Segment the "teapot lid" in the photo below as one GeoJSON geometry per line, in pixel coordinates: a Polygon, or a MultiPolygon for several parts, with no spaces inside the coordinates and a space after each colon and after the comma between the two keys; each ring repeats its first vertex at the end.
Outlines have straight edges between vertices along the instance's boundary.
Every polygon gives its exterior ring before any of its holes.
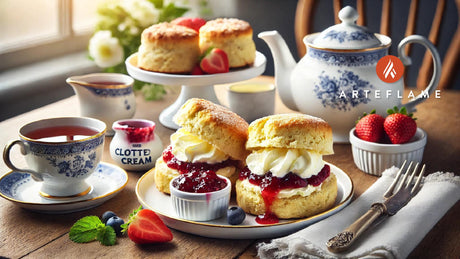
{"type": "Polygon", "coordinates": [[[355,25],[359,15],[355,9],[349,5],[340,10],[338,14],[339,18],[342,22],[328,28],[319,34],[313,41],[313,43],[316,47],[334,49],[361,49],[372,48],[382,46],[382,42],[371,32],[368,31],[366,27],[355,25]]]}

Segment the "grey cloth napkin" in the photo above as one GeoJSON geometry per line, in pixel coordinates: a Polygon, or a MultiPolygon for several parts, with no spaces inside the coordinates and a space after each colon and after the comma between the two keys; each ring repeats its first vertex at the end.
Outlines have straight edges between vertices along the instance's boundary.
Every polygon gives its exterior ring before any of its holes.
{"type": "Polygon", "coordinates": [[[362,234],[362,235],[348,251],[338,254],[329,252],[325,244],[332,237],[347,227],[367,211],[374,202],[382,201],[383,194],[393,180],[399,168],[393,167],[384,171],[382,175],[369,189],[343,210],[319,222],[288,236],[272,240],[270,243],[262,243],[258,245],[258,257],[263,258],[381,258],[405,258],[417,245],[437,222],[460,198],[460,176],[456,176],[452,173],[437,172],[424,177],[423,186],[417,195],[395,215],[388,218],[378,225],[362,234]]]}

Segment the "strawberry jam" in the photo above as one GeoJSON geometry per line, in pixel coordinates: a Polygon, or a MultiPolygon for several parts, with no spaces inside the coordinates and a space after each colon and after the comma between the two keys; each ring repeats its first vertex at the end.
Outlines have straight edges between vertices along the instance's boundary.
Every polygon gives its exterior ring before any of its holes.
{"type": "Polygon", "coordinates": [[[194,171],[182,174],[173,181],[172,186],[180,190],[185,192],[200,193],[205,193],[212,192],[224,189],[227,185],[226,180],[217,176],[217,174],[211,171],[197,172],[199,171],[194,171]]]}
{"type": "Polygon", "coordinates": [[[135,120],[129,121],[125,121],[119,122],[119,126],[115,127],[114,130],[123,130],[126,134],[129,143],[141,143],[146,142],[153,141],[155,136],[154,133],[155,128],[155,124],[151,122],[141,121],[143,120],[137,121],[133,121],[135,120]]]}
{"type": "Polygon", "coordinates": [[[204,162],[198,162],[196,163],[180,161],[173,155],[171,146],[168,146],[163,153],[163,159],[169,168],[177,170],[181,174],[198,171],[199,172],[204,172],[208,171],[216,173],[220,169],[230,166],[235,166],[233,167],[240,168],[240,162],[236,160],[229,159],[224,161],[220,163],[213,164],[209,164],[204,162]]]}
{"type": "Polygon", "coordinates": [[[308,185],[319,186],[323,181],[329,177],[330,173],[330,169],[329,165],[325,165],[319,173],[309,178],[302,178],[295,174],[290,172],[281,178],[274,176],[269,172],[262,176],[251,173],[248,167],[245,167],[241,172],[239,176],[240,180],[248,179],[249,183],[259,186],[261,189],[261,194],[264,201],[266,210],[265,214],[257,216],[256,221],[260,224],[272,224],[278,222],[278,218],[271,212],[270,208],[280,191],[284,189],[291,189],[305,187],[308,185]]]}

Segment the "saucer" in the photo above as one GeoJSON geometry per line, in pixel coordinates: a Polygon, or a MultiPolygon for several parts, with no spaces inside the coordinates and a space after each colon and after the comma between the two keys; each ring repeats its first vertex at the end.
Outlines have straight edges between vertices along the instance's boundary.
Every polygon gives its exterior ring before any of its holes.
{"type": "Polygon", "coordinates": [[[86,180],[88,184],[92,187],[88,194],[76,197],[66,198],[45,198],[39,194],[41,183],[34,181],[29,174],[20,173],[12,171],[4,175],[0,178],[0,196],[10,201],[23,208],[37,212],[53,214],[63,213],[67,213],[84,210],[95,207],[114,197],[117,194],[125,187],[128,181],[128,176],[126,171],[117,166],[108,163],[100,162],[94,173],[89,176],[86,180]]]}

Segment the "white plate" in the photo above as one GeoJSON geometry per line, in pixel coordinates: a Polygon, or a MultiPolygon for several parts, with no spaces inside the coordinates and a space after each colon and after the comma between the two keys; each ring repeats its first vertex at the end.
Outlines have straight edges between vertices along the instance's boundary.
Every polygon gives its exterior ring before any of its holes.
{"type": "Polygon", "coordinates": [[[261,52],[256,52],[256,57],[253,65],[239,69],[231,69],[230,72],[224,73],[200,75],[173,74],[153,72],[141,69],[137,65],[137,52],[128,57],[125,62],[129,75],[136,79],[144,82],[148,82],[167,85],[203,86],[210,85],[230,83],[250,79],[260,75],[265,71],[266,62],[266,58],[261,52]]]}
{"type": "Polygon", "coordinates": [[[280,220],[278,224],[266,225],[258,224],[255,220],[255,216],[247,214],[246,218],[241,225],[229,225],[225,216],[215,220],[203,222],[185,220],[178,217],[173,208],[169,195],[159,192],[155,186],[154,179],[153,169],[142,176],[137,183],[136,188],[136,194],[141,205],[156,212],[167,226],[188,233],[214,238],[239,239],[247,239],[270,238],[287,235],[306,227],[331,215],[339,211],[349,204],[353,195],[354,188],[351,180],[347,174],[337,167],[328,163],[331,168],[331,172],[336,175],[338,186],[338,194],[334,207],[322,213],[306,218],[291,220],[280,220]]]}
{"type": "Polygon", "coordinates": [[[48,213],[52,214],[59,213],[68,213],[92,208],[97,206],[112,198],[125,187],[128,181],[128,175],[124,170],[117,166],[107,163],[101,162],[95,172],[88,177],[86,181],[92,186],[92,190],[87,194],[83,196],[70,198],[45,198],[39,195],[39,191],[41,183],[34,181],[29,174],[25,174],[12,171],[6,174],[0,178],[0,196],[10,201],[23,208],[43,213],[48,213]]]}

